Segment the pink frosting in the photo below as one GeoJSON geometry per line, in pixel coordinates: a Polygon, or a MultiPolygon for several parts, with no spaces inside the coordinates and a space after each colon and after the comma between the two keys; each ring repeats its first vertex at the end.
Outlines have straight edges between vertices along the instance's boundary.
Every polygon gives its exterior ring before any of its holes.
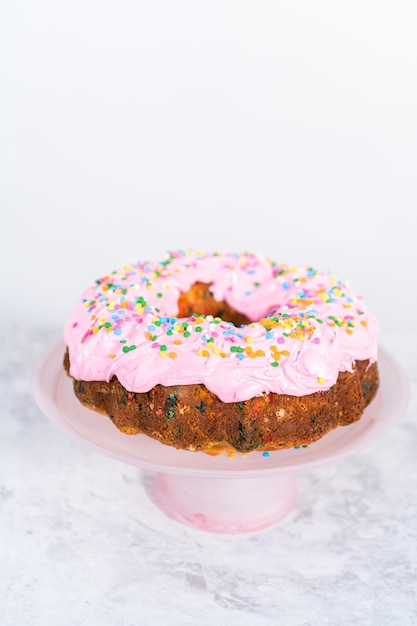
{"type": "Polygon", "coordinates": [[[242,401],[270,392],[300,396],[330,388],[336,382],[339,371],[351,371],[356,360],[376,361],[378,324],[361,299],[350,287],[329,273],[317,271],[310,267],[291,267],[255,254],[208,254],[192,251],[169,253],[163,261],[131,264],[102,278],[84,292],[64,330],[64,338],[69,350],[72,377],[86,381],[110,381],[114,375],[129,392],[146,392],[158,384],[168,386],[202,383],[224,402],[242,401]],[[195,316],[185,319],[176,318],[179,293],[186,292],[196,281],[208,283],[216,300],[224,301],[254,322],[241,327],[212,316],[195,316]]]}

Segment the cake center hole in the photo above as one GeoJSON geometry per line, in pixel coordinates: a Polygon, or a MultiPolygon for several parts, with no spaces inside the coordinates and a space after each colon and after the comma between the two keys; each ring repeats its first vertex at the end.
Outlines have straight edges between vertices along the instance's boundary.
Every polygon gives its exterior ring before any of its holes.
{"type": "Polygon", "coordinates": [[[225,302],[220,302],[214,299],[213,295],[210,290],[210,284],[199,282],[195,282],[187,292],[181,293],[178,302],[178,318],[185,318],[194,315],[211,315],[214,317],[219,317],[225,321],[230,322],[239,327],[252,321],[243,314],[235,310],[225,302]]]}

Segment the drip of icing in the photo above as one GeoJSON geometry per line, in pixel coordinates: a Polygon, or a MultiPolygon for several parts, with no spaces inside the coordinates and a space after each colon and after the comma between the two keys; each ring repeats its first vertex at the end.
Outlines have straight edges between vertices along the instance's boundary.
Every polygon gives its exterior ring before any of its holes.
{"type": "Polygon", "coordinates": [[[356,360],[377,361],[378,322],[347,283],[343,283],[331,274],[308,267],[291,267],[255,254],[207,254],[193,251],[169,253],[161,262],[132,264],[101,278],[84,292],[64,330],[64,338],[69,350],[71,375],[80,381],[109,381],[115,375],[126,389],[133,392],[146,392],[158,384],[167,386],[176,385],[203,384],[225,402],[243,401],[269,392],[299,396],[328,389],[335,383],[340,371],[351,371],[356,360]],[[187,292],[195,282],[212,283],[210,288],[216,301],[224,301],[253,321],[241,327],[212,316],[194,315],[189,318],[176,318],[180,292],[187,292]]]}

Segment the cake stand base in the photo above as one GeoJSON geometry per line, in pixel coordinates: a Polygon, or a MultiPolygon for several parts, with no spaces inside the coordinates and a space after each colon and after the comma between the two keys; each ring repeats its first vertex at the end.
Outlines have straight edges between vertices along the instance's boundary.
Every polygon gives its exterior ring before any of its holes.
{"type": "Polygon", "coordinates": [[[213,456],[200,452],[191,452],[164,445],[145,435],[127,436],[117,430],[111,421],[81,405],[74,394],[71,381],[61,365],[66,346],[60,343],[50,349],[39,364],[34,375],[34,394],[40,408],[53,422],[96,450],[129,464],[151,471],[154,477],[152,492],[154,501],[170,517],[184,524],[207,531],[221,533],[240,533],[257,531],[268,527],[285,518],[294,506],[296,499],[296,473],[317,467],[358,452],[389,432],[398,422],[408,404],[409,392],[406,376],[394,358],[383,349],[379,350],[378,362],[381,384],[376,396],[359,421],[349,426],[337,428],[312,445],[298,449],[287,449],[266,453],[254,451],[246,455],[237,454],[231,458],[226,454],[213,456]]]}
{"type": "Polygon", "coordinates": [[[234,534],[258,531],[279,522],[293,509],[296,501],[296,478],[290,474],[280,474],[271,477],[257,478],[212,478],[159,473],[155,477],[153,485],[153,497],[159,507],[172,519],[192,527],[211,532],[234,534]]]}

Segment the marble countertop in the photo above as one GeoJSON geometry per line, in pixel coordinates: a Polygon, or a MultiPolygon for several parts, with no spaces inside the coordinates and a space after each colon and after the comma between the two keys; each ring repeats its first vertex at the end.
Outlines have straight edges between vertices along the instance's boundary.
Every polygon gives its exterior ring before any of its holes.
{"type": "Polygon", "coordinates": [[[88,447],[48,420],[37,406],[32,393],[32,374],[39,359],[59,337],[59,330],[1,326],[0,379],[0,625],[5,626],[94,625],[107,626],[268,625],[302,626],[377,625],[414,626],[417,622],[417,378],[416,341],[401,332],[383,337],[383,344],[402,365],[409,378],[411,398],[406,412],[398,425],[382,439],[353,456],[297,475],[298,501],[292,512],[280,524],[258,533],[238,535],[215,535],[183,526],[167,517],[148,496],[150,475],[88,447]]]}

